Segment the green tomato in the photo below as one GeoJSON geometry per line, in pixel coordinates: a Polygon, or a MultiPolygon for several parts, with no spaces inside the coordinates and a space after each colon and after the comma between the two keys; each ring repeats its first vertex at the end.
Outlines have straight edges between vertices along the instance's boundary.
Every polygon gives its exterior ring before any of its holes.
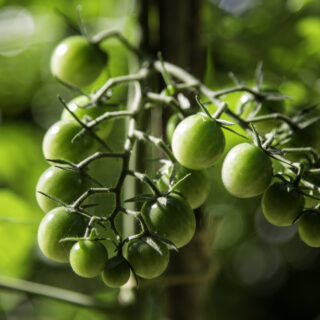
{"type": "MultiPolygon", "coordinates": [[[[187,178],[180,183],[175,189],[175,191],[181,193],[186,199],[190,205],[192,209],[200,207],[205,201],[209,193],[210,189],[210,182],[208,174],[206,170],[191,170],[179,165],[172,183],[173,185],[181,179],[190,174],[187,178]]],[[[171,173],[172,175],[173,165],[171,164],[166,164],[160,169],[161,177],[157,182],[157,186],[160,191],[167,191],[169,187],[171,173]]]]}
{"type": "Polygon", "coordinates": [[[166,269],[168,265],[169,261],[169,251],[166,245],[160,241],[153,239],[151,241],[157,245],[157,250],[151,246],[148,242],[148,238],[141,238],[135,239],[129,241],[125,249],[125,256],[137,275],[141,277],[146,279],[150,279],[155,278],[161,275],[166,269]]]}
{"type": "MultiPolygon", "coordinates": [[[[47,169],[40,177],[36,187],[36,191],[41,191],[67,204],[70,204],[74,201],[84,192],[88,189],[90,185],[90,181],[82,175],[74,171],[60,169],[52,166],[47,169]]],[[[45,196],[37,192],[36,193],[36,198],[38,203],[40,207],[43,211],[47,212],[58,206],[56,202],[45,196]]]]}
{"type": "MultiPolygon", "coordinates": [[[[95,119],[100,116],[106,112],[110,112],[116,109],[111,107],[102,105],[94,106],[87,108],[82,108],[90,103],[90,98],[84,95],[75,98],[68,103],[69,109],[81,120],[86,123],[87,122],[95,119]]],[[[105,140],[109,135],[113,127],[114,122],[113,119],[103,121],[103,122],[97,126],[97,134],[101,139],[105,140]]],[[[75,121],[72,115],[65,109],[64,109],[61,116],[61,120],[71,120],[75,121]]]]}
{"type": "Polygon", "coordinates": [[[219,125],[216,120],[210,118],[206,115],[202,113],[198,113],[190,116],[181,121],[174,132],[172,140],[172,148],[174,155],[180,164],[187,168],[195,170],[199,170],[208,168],[218,161],[224,151],[225,143],[224,135],[219,125]]]}
{"type": "Polygon", "coordinates": [[[105,284],[110,287],[113,288],[118,288],[126,284],[129,279],[130,275],[130,268],[128,263],[123,257],[119,256],[115,256],[107,261],[104,269],[102,273],[102,278],[105,284]]]}
{"type": "Polygon", "coordinates": [[[283,183],[273,183],[264,193],[262,199],[262,210],[265,217],[271,224],[278,226],[287,226],[291,225],[302,211],[304,207],[305,200],[303,195],[299,193],[295,190],[287,191],[287,185],[283,183]]]}
{"type": "Polygon", "coordinates": [[[168,120],[166,127],[166,136],[169,143],[171,146],[173,134],[177,126],[180,121],[179,115],[177,114],[173,114],[168,120]]]}
{"type": "Polygon", "coordinates": [[[73,243],[69,241],[64,242],[60,242],[60,240],[68,237],[79,237],[83,236],[86,226],[81,216],[75,213],[69,212],[68,213],[64,207],[57,207],[50,211],[43,217],[38,230],[38,237],[37,237],[39,246],[43,254],[50,259],[57,262],[69,262],[69,253],[73,243]]]}
{"type": "Polygon", "coordinates": [[[79,133],[82,128],[81,125],[71,120],[61,120],[52,125],[45,134],[43,142],[43,154],[46,159],[60,159],[69,161],[77,163],[84,159],[91,154],[98,148],[98,143],[88,132],[74,142],[71,141],[77,133],[79,133]]]}
{"type": "Polygon", "coordinates": [[[75,273],[82,277],[89,278],[96,277],[101,273],[105,266],[108,256],[107,251],[104,245],[97,241],[91,240],[83,240],[74,244],[70,252],[69,258],[70,264],[72,268],[75,273]]]}
{"type": "Polygon", "coordinates": [[[141,213],[149,230],[160,236],[173,242],[177,248],[179,248],[187,244],[192,238],[195,232],[196,226],[195,216],[188,202],[179,194],[173,192],[168,195],[160,197],[155,200],[148,201],[142,206],[141,213]]]}
{"type": "Polygon", "coordinates": [[[84,36],[72,36],[63,40],[55,49],[51,58],[51,71],[53,75],[59,79],[76,87],[83,88],[88,86],[98,78],[107,61],[107,55],[99,49],[98,45],[92,44],[84,36]]]}
{"type": "Polygon", "coordinates": [[[267,154],[259,148],[249,143],[242,143],[237,145],[230,150],[224,160],[222,170],[222,180],[225,187],[230,194],[240,198],[248,198],[256,196],[264,192],[271,182],[273,171],[272,162],[267,154]]]}
{"type": "Polygon", "coordinates": [[[314,247],[320,247],[320,214],[315,212],[310,211],[306,213],[300,218],[298,226],[298,232],[301,239],[304,242],[309,246],[314,247]]]}

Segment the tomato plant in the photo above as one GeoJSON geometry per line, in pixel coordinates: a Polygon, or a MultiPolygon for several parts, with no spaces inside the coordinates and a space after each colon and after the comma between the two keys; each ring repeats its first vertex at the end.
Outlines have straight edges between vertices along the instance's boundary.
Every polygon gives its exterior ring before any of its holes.
{"type": "Polygon", "coordinates": [[[67,212],[65,208],[61,207],[57,207],[48,212],[41,221],[38,231],[38,244],[43,254],[50,259],[59,262],[69,262],[69,253],[73,243],[69,241],[63,242],[59,241],[68,237],[82,237],[86,227],[82,217],[75,213],[67,212]]]}
{"type": "Polygon", "coordinates": [[[272,163],[267,154],[258,147],[248,143],[241,143],[230,150],[224,160],[222,170],[222,180],[225,187],[230,194],[240,198],[248,198],[256,196],[264,192],[271,182],[273,172],[272,163]]]}
{"type": "Polygon", "coordinates": [[[158,199],[146,202],[141,209],[141,213],[149,229],[160,236],[169,240],[175,244],[175,246],[179,248],[187,244],[192,238],[195,232],[196,223],[194,214],[190,206],[182,196],[173,192],[168,195],[159,197],[158,199]]]}
{"type": "Polygon", "coordinates": [[[77,87],[81,88],[86,87],[94,81],[98,77],[106,63],[107,57],[105,53],[99,49],[99,45],[91,43],[83,36],[72,36],[65,39],[55,48],[51,58],[51,71],[54,76],[63,81],[77,87]]]}
{"type": "MultiPolygon", "coordinates": [[[[79,173],[75,171],[67,170],[62,169],[57,167],[51,166],[41,175],[39,179],[35,191],[40,191],[51,196],[67,204],[70,204],[78,198],[90,185],[89,180],[79,173]]],[[[40,193],[36,192],[36,198],[38,203],[40,207],[43,211],[47,212],[59,205],[54,201],[40,193]]]]}
{"type": "Polygon", "coordinates": [[[179,123],[174,132],[172,139],[172,148],[174,155],[180,164],[187,168],[195,170],[205,169],[211,166],[218,161],[222,154],[225,146],[225,139],[222,130],[216,120],[213,119],[202,113],[198,113],[188,117],[179,123]]]}
{"type": "Polygon", "coordinates": [[[102,278],[105,284],[109,287],[114,288],[118,288],[126,284],[129,279],[130,275],[130,268],[128,262],[121,256],[115,256],[108,260],[102,273],[102,278]]]}
{"type": "Polygon", "coordinates": [[[169,261],[169,251],[166,245],[159,241],[149,238],[145,237],[143,238],[135,239],[129,241],[125,249],[125,256],[128,261],[133,268],[136,274],[141,277],[147,279],[151,279],[160,276],[166,269],[168,265],[169,261]],[[157,247],[155,248],[150,244],[151,240],[152,244],[157,247]]]}
{"type": "Polygon", "coordinates": [[[97,241],[91,240],[81,240],[73,245],[70,251],[69,260],[72,268],[75,273],[82,277],[91,278],[96,276],[100,274],[104,268],[106,264],[108,257],[107,251],[104,245],[97,241]]]}
{"type": "Polygon", "coordinates": [[[46,133],[43,140],[43,154],[46,159],[60,159],[69,161],[77,163],[85,158],[93,152],[97,148],[97,144],[95,139],[88,133],[84,133],[84,135],[75,141],[71,141],[82,129],[81,125],[72,120],[60,120],[51,126],[46,133]]]}
{"type": "MultiPolygon", "coordinates": [[[[90,98],[84,95],[75,98],[68,103],[68,107],[78,118],[84,122],[87,122],[95,119],[100,116],[106,112],[110,112],[116,109],[113,107],[101,105],[87,107],[90,103],[90,98]]],[[[101,139],[105,139],[108,137],[113,127],[114,122],[112,118],[103,122],[97,129],[97,133],[101,139]]],[[[65,109],[64,109],[61,116],[61,120],[73,120],[75,121],[73,116],[65,109]]]]}
{"type": "MultiPolygon", "coordinates": [[[[181,193],[186,199],[190,205],[194,209],[200,207],[205,201],[208,195],[210,188],[210,183],[209,176],[206,170],[191,170],[179,165],[177,169],[173,180],[171,184],[173,185],[183,178],[186,177],[175,189],[175,191],[181,193]]],[[[166,191],[169,189],[170,179],[171,174],[172,176],[173,164],[165,164],[159,171],[161,175],[160,179],[157,181],[157,185],[160,191],[166,191]]]]}
{"type": "Polygon", "coordinates": [[[263,195],[261,204],[263,213],[266,219],[272,224],[279,226],[288,226],[292,224],[296,219],[302,211],[305,203],[304,196],[298,192],[294,189],[288,191],[288,185],[283,183],[275,183],[270,186],[266,190],[263,195]]]}
{"type": "MultiPolygon", "coordinates": [[[[40,177],[37,189],[62,202],[67,208],[58,207],[54,201],[40,194],[36,195],[42,210],[49,211],[40,224],[38,235],[39,246],[46,256],[54,260],[66,262],[69,257],[72,269],[80,276],[93,277],[101,273],[103,281],[110,287],[120,287],[128,281],[131,270],[140,277],[150,279],[161,275],[167,267],[169,260],[169,248],[181,248],[190,242],[196,232],[196,217],[193,210],[203,205],[209,193],[210,178],[206,169],[217,163],[224,151],[226,142],[224,132],[242,136],[238,129],[249,138],[254,137],[254,143],[239,143],[227,153],[222,166],[222,181],[228,193],[240,198],[249,198],[263,194],[261,206],[267,220],[276,226],[288,226],[301,216],[299,223],[299,232],[302,240],[313,246],[318,245],[317,206],[308,215],[303,211],[305,194],[311,193],[317,197],[319,193],[319,183],[310,177],[319,171],[318,144],[311,144],[314,148],[300,148],[299,133],[312,131],[316,122],[305,121],[304,112],[291,117],[282,113],[285,104],[275,90],[263,89],[261,69],[257,73],[257,84],[251,88],[234,76],[236,86],[219,90],[211,90],[193,76],[177,66],[158,59],[141,65],[136,74],[124,75],[110,79],[103,85],[87,95],[82,94],[69,102],[59,121],[49,128],[43,140],[44,157],[61,168],[50,168],[40,177]],[[166,135],[171,147],[160,137],[149,134],[147,123],[149,109],[164,106],[173,107],[175,113],[171,116],[166,125],[166,135]],[[142,142],[151,144],[159,150],[160,162],[165,164],[159,171],[156,177],[150,176],[148,168],[141,168],[142,172],[137,171],[141,164],[138,160],[145,156],[136,145],[142,142]],[[125,110],[117,110],[106,105],[111,98],[113,89],[117,90],[122,84],[130,86],[130,106],[125,110]],[[134,217],[136,226],[140,226],[139,233],[124,236],[118,225],[119,213],[134,217]],[[112,141],[111,149],[104,142],[109,136],[116,118],[129,119],[125,134],[121,132],[119,141],[112,141]],[[126,199],[127,192],[123,192],[128,175],[146,186],[133,189],[143,191],[126,199]],[[150,85],[144,86],[155,73],[164,79],[166,87],[154,92],[150,85]],[[121,171],[115,182],[108,178],[112,175],[97,174],[116,170],[108,163],[120,163],[121,171]],[[111,240],[116,249],[117,255],[109,259],[102,240],[111,240]],[[236,111],[227,97],[231,92],[244,99],[240,100],[241,110],[236,111]],[[299,152],[304,156],[304,162],[292,162],[289,154],[299,152]],[[194,96],[203,112],[197,113],[190,107],[194,96]],[[282,182],[269,186],[273,177],[281,178],[282,182]],[[98,215],[96,209],[90,209],[96,205],[103,209],[103,213],[98,215]],[[88,238],[90,230],[97,234],[97,239],[88,238]],[[126,206],[128,202],[136,203],[133,209],[126,206]],[[296,143],[298,147],[291,149],[286,146],[296,143]],[[108,232],[112,232],[112,238],[104,238],[108,232]],[[72,237],[66,242],[59,242],[65,237],[72,237]],[[250,100],[248,104],[242,104],[245,97],[250,100]],[[71,248],[70,240],[78,242],[71,248]],[[87,201],[93,197],[97,203],[87,201]],[[97,169],[101,162],[106,166],[97,169]],[[278,113],[270,117],[270,113],[278,113]]],[[[106,62],[106,56],[98,47],[111,34],[102,32],[92,38],[94,43],[81,36],[71,37],[62,42],[52,55],[52,73],[61,80],[78,87],[86,87],[96,79],[106,62]]],[[[148,60],[143,53],[133,47],[122,37],[117,38],[140,58],[148,60]]],[[[118,127],[111,135],[119,132],[118,127]]]]}

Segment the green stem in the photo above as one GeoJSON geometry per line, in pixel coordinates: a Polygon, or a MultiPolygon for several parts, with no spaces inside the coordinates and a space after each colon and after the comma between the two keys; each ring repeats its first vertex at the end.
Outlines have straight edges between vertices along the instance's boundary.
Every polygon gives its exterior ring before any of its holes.
{"type": "Polygon", "coordinates": [[[176,162],[176,160],[172,152],[162,139],[149,135],[141,131],[137,130],[134,131],[134,136],[139,140],[151,142],[153,144],[164,152],[172,162],[176,162]]]}
{"type": "Polygon", "coordinates": [[[126,307],[115,304],[109,304],[104,301],[99,300],[87,295],[72,291],[28,281],[0,276],[0,288],[7,290],[23,293],[30,295],[39,296],[48,298],[84,307],[89,308],[97,309],[103,311],[113,313],[121,313],[125,311],[126,307]]]}
{"type": "Polygon", "coordinates": [[[105,40],[107,40],[109,38],[116,38],[128,49],[132,52],[137,55],[138,58],[141,58],[145,56],[139,49],[129,43],[125,37],[117,30],[105,30],[101,32],[92,37],[91,41],[94,43],[98,44],[105,40]]]}
{"type": "Polygon", "coordinates": [[[187,114],[185,110],[181,107],[179,103],[174,97],[170,96],[166,96],[159,94],[151,92],[148,92],[146,95],[149,100],[151,101],[165,104],[171,107],[180,115],[181,115],[183,119],[187,114]]]}
{"type": "Polygon", "coordinates": [[[115,86],[123,83],[127,83],[135,81],[140,81],[147,78],[150,73],[150,69],[146,68],[142,68],[138,73],[134,74],[121,76],[113,78],[111,78],[93,95],[92,100],[93,103],[97,103],[108,90],[115,86]]]}
{"type": "Polygon", "coordinates": [[[155,195],[160,196],[161,196],[161,192],[159,190],[156,186],[146,174],[144,174],[130,170],[126,170],[126,172],[127,174],[132,176],[143,182],[147,184],[155,195]]]}
{"type": "Polygon", "coordinates": [[[117,190],[114,188],[90,188],[85,192],[73,203],[72,207],[75,208],[79,208],[84,201],[89,197],[94,194],[101,193],[115,193],[117,190]]]}

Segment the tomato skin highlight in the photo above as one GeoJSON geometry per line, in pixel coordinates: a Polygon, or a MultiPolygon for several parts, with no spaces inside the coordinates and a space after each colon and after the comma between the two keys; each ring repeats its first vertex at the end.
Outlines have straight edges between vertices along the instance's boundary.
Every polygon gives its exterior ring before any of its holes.
{"type": "Polygon", "coordinates": [[[72,241],[63,242],[59,242],[61,239],[69,237],[79,237],[83,236],[86,226],[81,216],[75,213],[67,212],[64,207],[57,207],[47,213],[42,219],[38,229],[38,244],[43,254],[50,259],[57,262],[69,262],[69,254],[70,250],[73,245],[72,241]]]}
{"type": "Polygon", "coordinates": [[[79,35],[75,36],[72,36],[65,39],[56,47],[51,57],[51,73],[57,78],[78,88],[85,88],[97,79],[105,65],[107,61],[107,56],[104,52],[100,50],[98,46],[91,43],[84,37],[79,35]]]}
{"type": "Polygon", "coordinates": [[[130,268],[128,263],[124,258],[119,256],[115,256],[107,261],[104,269],[102,273],[102,278],[105,284],[109,287],[114,288],[118,288],[124,285],[128,282],[130,275],[130,268]]]}
{"type": "MultiPolygon", "coordinates": [[[[90,98],[84,95],[75,98],[71,100],[68,104],[69,109],[81,120],[84,122],[93,120],[100,116],[106,112],[116,111],[114,107],[99,105],[86,108],[82,108],[86,106],[90,103],[90,98]]],[[[105,140],[109,135],[113,127],[114,122],[112,118],[108,120],[104,121],[96,127],[98,129],[97,134],[101,139],[105,140]]],[[[76,121],[72,115],[65,108],[61,115],[61,120],[71,120],[76,121]]]]}
{"type": "Polygon", "coordinates": [[[70,161],[74,163],[77,163],[84,159],[92,153],[98,146],[98,144],[94,138],[88,133],[83,136],[72,143],[72,139],[83,129],[81,125],[72,120],[60,120],[51,126],[46,133],[43,140],[43,154],[46,159],[60,159],[70,161]]]}
{"type": "Polygon", "coordinates": [[[291,225],[302,211],[303,210],[305,201],[303,195],[294,190],[287,192],[287,186],[283,183],[278,182],[273,184],[264,192],[261,203],[263,213],[266,219],[272,224],[278,226],[287,226],[291,225]]]}
{"type": "MultiPolygon", "coordinates": [[[[194,170],[188,169],[182,166],[179,166],[176,173],[173,183],[174,184],[184,177],[188,174],[191,174],[176,187],[175,191],[182,194],[188,202],[193,210],[194,209],[200,207],[206,200],[210,190],[210,183],[209,176],[206,170],[194,170]]],[[[170,179],[171,174],[173,169],[173,165],[164,165],[160,170],[161,174],[161,178],[157,182],[157,186],[160,191],[167,191],[169,187],[170,179]]]]}
{"type": "Polygon", "coordinates": [[[179,163],[183,166],[189,169],[198,170],[205,169],[211,166],[218,161],[222,154],[225,146],[225,138],[222,130],[216,120],[210,118],[206,115],[202,113],[198,113],[188,117],[179,123],[174,132],[172,139],[172,148],[174,155],[179,163]]]}
{"type": "Polygon", "coordinates": [[[320,217],[319,213],[313,212],[310,211],[302,215],[303,216],[299,219],[298,228],[298,232],[301,239],[304,242],[309,246],[312,247],[320,247],[320,217]]]}
{"type": "Polygon", "coordinates": [[[142,278],[149,279],[155,278],[161,275],[166,269],[168,265],[169,261],[169,251],[166,245],[159,241],[152,239],[159,247],[160,252],[151,247],[143,238],[140,238],[129,241],[125,249],[125,256],[128,261],[133,268],[136,274],[142,278]]]}
{"type": "MultiPolygon", "coordinates": [[[[85,190],[89,188],[90,184],[89,180],[78,173],[73,171],[68,170],[64,170],[57,167],[51,166],[43,172],[39,179],[36,187],[36,191],[42,191],[43,192],[67,204],[70,204],[78,198],[85,190]]],[[[38,192],[36,192],[36,198],[38,203],[40,207],[44,212],[47,212],[60,205],[56,203],[56,202],[38,192]]]]}
{"type": "Polygon", "coordinates": [[[164,196],[152,201],[148,201],[142,206],[141,213],[149,230],[160,236],[173,242],[177,248],[183,247],[185,245],[193,238],[196,227],[196,223],[195,216],[189,204],[180,194],[172,192],[170,195],[164,196]]]}
{"type": "Polygon", "coordinates": [[[91,240],[83,240],[74,244],[70,252],[69,258],[70,264],[72,268],[75,273],[82,277],[88,278],[92,278],[98,276],[102,271],[105,266],[108,256],[107,251],[104,245],[97,241],[91,240]]]}
{"type": "Polygon", "coordinates": [[[225,187],[228,192],[233,195],[240,198],[250,198],[259,195],[264,192],[271,182],[273,171],[272,162],[266,153],[259,148],[249,143],[242,143],[237,145],[230,150],[224,160],[222,168],[222,180],[225,187]]]}

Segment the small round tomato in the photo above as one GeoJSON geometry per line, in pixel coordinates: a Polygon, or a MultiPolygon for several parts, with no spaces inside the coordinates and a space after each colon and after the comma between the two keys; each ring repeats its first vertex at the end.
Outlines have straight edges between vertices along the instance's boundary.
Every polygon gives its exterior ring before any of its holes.
{"type": "Polygon", "coordinates": [[[70,264],[72,268],[75,273],[82,277],[89,278],[95,277],[101,273],[105,266],[108,256],[107,251],[104,245],[97,241],[91,240],[81,240],[73,245],[70,252],[69,258],[70,264]]]}
{"type": "Polygon", "coordinates": [[[173,134],[179,122],[181,121],[178,114],[173,114],[168,120],[166,127],[166,136],[169,143],[171,146],[173,134]]]}
{"type": "Polygon", "coordinates": [[[154,239],[151,239],[153,243],[155,243],[157,247],[157,250],[151,246],[148,242],[148,238],[144,237],[144,238],[135,239],[129,241],[125,249],[125,256],[137,275],[141,277],[146,279],[150,279],[155,278],[161,275],[166,269],[168,265],[169,261],[169,251],[166,245],[161,242],[154,239]]]}
{"type": "MultiPolygon", "coordinates": [[[[82,108],[90,103],[90,98],[84,95],[75,98],[68,103],[69,108],[78,118],[84,122],[87,122],[95,119],[100,116],[106,112],[110,112],[116,109],[108,106],[99,105],[86,108],[82,108]]],[[[104,121],[96,127],[98,136],[104,140],[108,137],[113,127],[114,122],[113,119],[104,121]]],[[[64,109],[61,116],[61,120],[74,120],[73,116],[65,109],[64,109]]]]}
{"type": "Polygon", "coordinates": [[[278,226],[287,226],[291,225],[302,211],[304,206],[304,199],[303,195],[299,193],[295,190],[287,191],[287,185],[283,183],[273,183],[264,193],[262,199],[262,210],[265,217],[271,224],[278,226]]]}
{"type": "Polygon", "coordinates": [[[71,120],[61,120],[52,125],[45,134],[43,142],[43,154],[46,159],[61,159],[69,161],[76,163],[82,160],[91,154],[98,147],[97,141],[88,133],[86,133],[81,137],[72,143],[72,139],[79,133],[82,128],[81,125],[71,120]]]}
{"type": "Polygon", "coordinates": [[[248,198],[256,196],[264,192],[271,182],[273,171],[272,162],[267,154],[259,148],[249,143],[242,143],[237,145],[230,150],[224,160],[222,170],[222,180],[225,187],[230,194],[240,198],[248,198]]]}
{"type": "Polygon", "coordinates": [[[104,269],[102,273],[102,278],[105,284],[110,287],[113,288],[118,288],[126,284],[129,279],[130,275],[130,268],[128,263],[123,257],[119,256],[115,256],[107,261],[104,269]]]}
{"type": "Polygon", "coordinates": [[[195,170],[199,170],[208,168],[218,161],[222,154],[225,146],[225,139],[221,128],[217,121],[202,113],[198,113],[190,116],[181,121],[174,132],[172,140],[172,148],[174,155],[180,164],[187,168],[195,170]]]}
{"type": "MultiPolygon", "coordinates": [[[[67,204],[70,204],[78,198],[90,185],[89,180],[79,173],[74,171],[66,170],[51,166],[40,177],[36,187],[36,191],[41,191],[67,204]]],[[[36,193],[36,198],[38,203],[40,207],[43,211],[47,212],[59,205],[56,202],[45,196],[37,192],[36,193]]]]}
{"type": "Polygon", "coordinates": [[[142,206],[141,213],[149,230],[162,237],[169,240],[175,244],[175,246],[179,248],[187,244],[192,238],[195,232],[196,226],[195,216],[188,202],[178,193],[173,192],[168,195],[160,197],[155,200],[148,201],[142,206]]]}
{"type": "Polygon", "coordinates": [[[82,88],[86,87],[98,78],[107,61],[107,57],[105,53],[101,51],[98,45],[91,43],[83,36],[72,36],[63,40],[55,49],[51,58],[51,71],[54,76],[63,81],[77,87],[82,88]]]}
{"type": "MultiPolygon", "coordinates": [[[[191,170],[179,165],[172,183],[174,184],[184,177],[189,174],[189,176],[184,180],[176,187],[175,191],[181,193],[186,199],[190,205],[192,209],[200,207],[205,201],[209,193],[210,187],[210,182],[208,174],[206,170],[191,170]]],[[[172,173],[173,168],[173,164],[166,164],[160,169],[161,177],[157,182],[157,186],[160,191],[164,191],[168,190],[170,181],[170,177],[172,173]]]]}
{"type": "Polygon", "coordinates": [[[311,247],[320,247],[320,214],[316,212],[311,211],[306,213],[300,218],[298,226],[298,230],[301,240],[311,247]]]}
{"type": "Polygon", "coordinates": [[[69,258],[69,253],[73,243],[69,241],[64,242],[60,242],[61,239],[69,237],[81,237],[85,231],[86,225],[83,220],[82,217],[75,213],[69,212],[68,213],[64,207],[57,207],[47,213],[43,218],[38,229],[38,237],[37,237],[39,246],[43,254],[50,259],[57,262],[68,262],[69,258]]]}

